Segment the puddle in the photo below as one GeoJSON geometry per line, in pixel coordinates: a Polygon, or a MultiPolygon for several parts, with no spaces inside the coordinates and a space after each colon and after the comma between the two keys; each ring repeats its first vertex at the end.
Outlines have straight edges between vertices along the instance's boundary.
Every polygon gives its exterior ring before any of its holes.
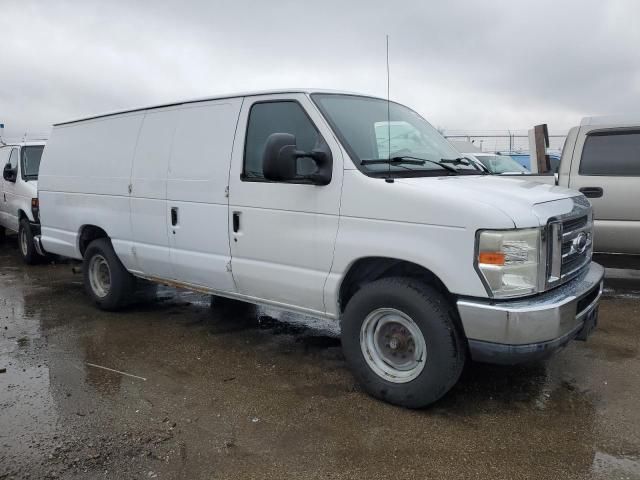
{"type": "Polygon", "coordinates": [[[640,480],[640,459],[637,457],[615,456],[602,452],[596,452],[593,461],[592,469],[597,478],[609,479],[640,480]]]}
{"type": "MultiPolygon", "coordinates": [[[[600,328],[586,344],[574,343],[547,362],[522,367],[499,367],[471,363],[454,389],[430,409],[416,411],[404,410],[367,397],[347,369],[341,352],[338,322],[246,305],[210,305],[210,296],[158,286],[156,300],[143,301],[121,312],[102,312],[93,307],[68,264],[23,270],[16,251],[2,255],[1,274],[11,267],[12,282],[0,276],[0,366],[8,368],[0,377],[0,477],[45,478],[49,471],[63,478],[102,478],[142,478],[154,473],[160,478],[209,478],[213,464],[218,478],[281,478],[306,476],[364,478],[421,477],[438,478],[460,478],[565,478],[640,479],[639,456],[601,453],[605,445],[611,452],[640,452],[640,413],[637,407],[640,363],[636,348],[640,330],[637,314],[640,301],[609,299],[602,304],[600,328]]],[[[616,295],[636,292],[614,286],[606,294],[616,295]]]]}

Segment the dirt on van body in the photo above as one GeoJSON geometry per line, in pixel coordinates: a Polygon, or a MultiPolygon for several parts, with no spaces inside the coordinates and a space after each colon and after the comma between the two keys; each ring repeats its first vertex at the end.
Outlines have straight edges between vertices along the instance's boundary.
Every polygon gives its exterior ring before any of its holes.
{"type": "Polygon", "coordinates": [[[359,389],[346,367],[334,323],[261,309],[229,309],[225,304],[212,307],[207,296],[161,287],[155,300],[145,300],[119,313],[97,311],[84,293],[80,275],[73,273],[69,262],[26,267],[20,263],[14,238],[0,247],[0,373],[0,433],[0,479],[70,478],[74,479],[357,478],[640,479],[640,279],[611,280],[601,307],[599,328],[587,343],[576,342],[545,363],[512,368],[469,364],[457,386],[431,409],[407,411],[372,399],[359,389]]]}

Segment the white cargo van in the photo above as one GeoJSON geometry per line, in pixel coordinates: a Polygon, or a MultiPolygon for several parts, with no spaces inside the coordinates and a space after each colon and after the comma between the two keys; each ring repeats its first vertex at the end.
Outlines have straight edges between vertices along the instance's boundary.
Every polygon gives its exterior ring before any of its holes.
{"type": "Polygon", "coordinates": [[[2,179],[0,179],[0,240],[4,238],[6,231],[13,231],[18,233],[19,251],[24,261],[28,264],[34,264],[44,258],[43,252],[38,252],[33,238],[40,234],[39,213],[37,198],[37,184],[39,167],[44,146],[44,141],[25,141],[13,143],[0,143],[0,165],[3,171],[2,179]]]}
{"type": "Polygon", "coordinates": [[[444,395],[456,382],[467,358],[503,364],[540,359],[575,338],[585,339],[595,326],[604,270],[591,261],[592,209],[582,194],[559,187],[487,175],[465,161],[441,135],[417,113],[399,104],[361,95],[305,90],[292,90],[203,99],[103,115],[55,125],[43,157],[39,192],[43,235],[36,239],[49,252],[84,260],[85,289],[101,309],[114,309],[125,305],[139,278],[340,321],[344,352],[353,373],[373,396],[411,408],[428,405],[444,395]]]}

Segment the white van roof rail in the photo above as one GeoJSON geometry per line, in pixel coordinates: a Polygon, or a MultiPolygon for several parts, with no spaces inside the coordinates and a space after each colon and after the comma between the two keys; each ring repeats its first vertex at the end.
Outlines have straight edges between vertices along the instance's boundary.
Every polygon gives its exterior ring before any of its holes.
{"type": "Polygon", "coordinates": [[[61,122],[54,123],[53,125],[57,126],[106,117],[122,114],[135,112],[157,108],[161,108],[199,102],[232,98],[248,97],[252,96],[274,94],[281,94],[302,93],[306,94],[321,93],[343,94],[374,98],[382,98],[375,95],[371,95],[360,93],[336,90],[305,88],[291,88],[289,89],[267,90],[224,94],[213,96],[183,100],[153,105],[103,113],[61,122]]]}
{"type": "Polygon", "coordinates": [[[46,143],[47,139],[46,137],[34,137],[24,136],[22,137],[4,137],[0,138],[0,145],[24,145],[33,144],[38,145],[46,143]]]}

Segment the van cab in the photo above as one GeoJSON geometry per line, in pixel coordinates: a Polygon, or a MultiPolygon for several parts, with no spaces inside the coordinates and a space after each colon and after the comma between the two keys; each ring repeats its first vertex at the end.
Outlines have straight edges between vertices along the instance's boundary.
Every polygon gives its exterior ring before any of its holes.
{"type": "Polygon", "coordinates": [[[39,213],[37,198],[37,187],[39,167],[44,146],[44,142],[19,142],[21,143],[4,144],[0,143],[0,165],[3,169],[3,175],[0,181],[0,238],[4,238],[6,230],[18,233],[19,247],[20,254],[27,264],[34,264],[43,258],[42,252],[37,252],[33,237],[40,234],[39,213]]]}
{"type": "Polygon", "coordinates": [[[126,306],[139,278],[229,298],[332,319],[340,323],[344,353],[354,375],[369,393],[390,403],[419,408],[440,399],[456,382],[467,359],[510,364],[541,359],[576,338],[586,339],[596,325],[604,269],[591,261],[592,212],[589,203],[579,192],[520,179],[498,179],[469,164],[423,117],[401,104],[363,95],[315,90],[285,90],[193,100],[90,117],[55,125],[42,160],[39,190],[43,234],[35,240],[48,252],[83,260],[86,292],[100,308],[111,310],[126,306]],[[564,249],[576,247],[577,254],[565,263],[564,249]]]}

